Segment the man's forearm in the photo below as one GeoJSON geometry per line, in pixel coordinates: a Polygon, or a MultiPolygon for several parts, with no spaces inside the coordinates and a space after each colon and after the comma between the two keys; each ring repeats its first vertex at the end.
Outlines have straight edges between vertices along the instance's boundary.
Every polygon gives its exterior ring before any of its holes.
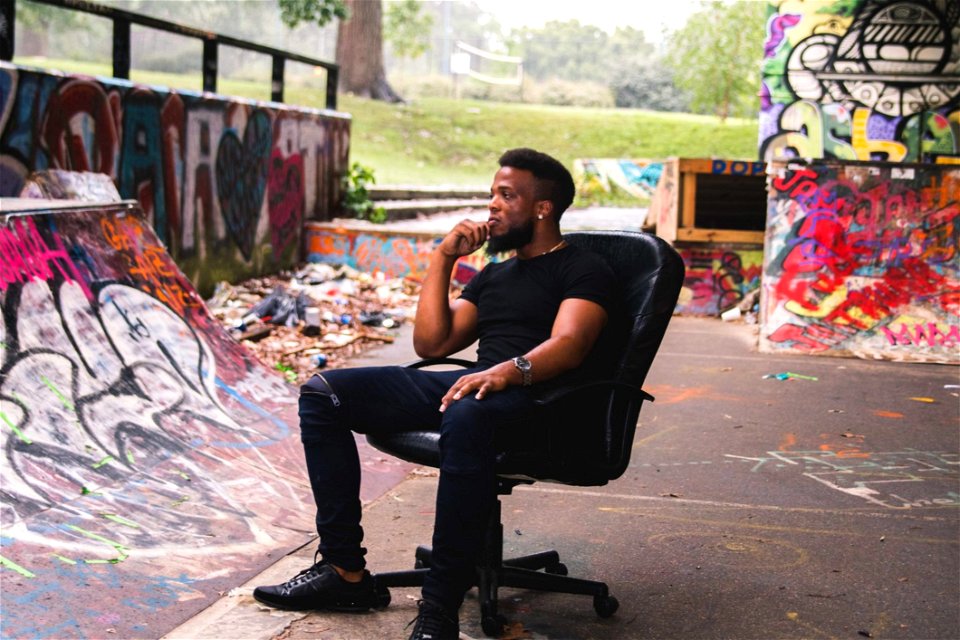
{"type": "Polygon", "coordinates": [[[450,308],[449,291],[452,270],[458,257],[445,255],[438,246],[432,255],[420,294],[416,313],[413,339],[415,351],[422,357],[436,357],[440,346],[449,339],[452,328],[452,313],[450,308]]]}

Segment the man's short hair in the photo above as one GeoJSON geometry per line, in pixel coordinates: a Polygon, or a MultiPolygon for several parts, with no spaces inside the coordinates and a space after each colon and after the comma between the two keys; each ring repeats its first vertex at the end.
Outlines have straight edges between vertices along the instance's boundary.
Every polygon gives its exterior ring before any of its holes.
{"type": "Polygon", "coordinates": [[[547,154],[528,148],[519,148],[506,151],[499,159],[499,165],[530,171],[537,180],[537,199],[548,200],[552,203],[554,214],[558,222],[563,212],[572,204],[575,194],[575,187],[573,179],[570,173],[558,160],[547,154]]]}

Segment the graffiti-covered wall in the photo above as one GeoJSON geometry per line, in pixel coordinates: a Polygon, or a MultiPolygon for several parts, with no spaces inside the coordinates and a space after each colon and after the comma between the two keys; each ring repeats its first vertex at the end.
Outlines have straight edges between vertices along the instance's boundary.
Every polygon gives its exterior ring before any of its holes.
{"type": "Polygon", "coordinates": [[[42,72],[0,63],[0,197],[17,195],[31,172],[55,168],[103,173],[111,177],[123,198],[138,199],[160,240],[202,294],[207,295],[219,280],[232,280],[274,272],[299,260],[303,219],[332,219],[340,198],[340,181],[348,163],[350,120],[346,114],[131,84],[127,82],[42,72]]]}
{"type": "Polygon", "coordinates": [[[601,158],[599,159],[578,159],[574,161],[572,173],[576,184],[577,193],[582,197],[590,197],[618,190],[639,199],[649,198],[654,193],[663,170],[663,162],[639,159],[623,159],[601,158]]]}
{"type": "Polygon", "coordinates": [[[686,269],[684,281],[676,309],[677,313],[695,315],[716,315],[743,302],[744,298],[760,286],[763,256],[763,248],[738,245],[711,245],[683,244],[676,247],[682,258],[686,269]]]}
{"type": "MultiPolygon", "coordinates": [[[[425,276],[432,253],[442,239],[442,234],[379,231],[352,229],[327,224],[307,223],[306,228],[306,257],[309,262],[324,262],[347,265],[353,268],[370,273],[381,272],[388,278],[406,277],[417,281],[425,276]]],[[[464,285],[491,260],[483,251],[459,258],[453,277],[454,282],[464,285]]]]}
{"type": "Polygon", "coordinates": [[[957,251],[960,240],[960,167],[937,165],[856,164],[823,162],[811,164],[775,162],[771,167],[761,309],[760,350],[844,355],[910,361],[960,363],[960,258],[957,251]]]}
{"type": "Polygon", "coordinates": [[[955,0],[770,0],[775,11],[768,21],[762,84],[759,145],[761,158],[793,157],[896,162],[960,162],[960,3],[955,0]]]}
{"type": "Polygon", "coordinates": [[[304,472],[296,423],[296,393],[222,330],[136,209],[118,204],[0,217],[0,451],[0,522],[3,528],[3,637],[69,638],[162,636],[169,622],[184,619],[209,605],[212,598],[261,570],[267,555],[304,544],[310,525],[309,496],[297,474],[304,472]],[[97,590],[97,598],[76,586],[85,584],[97,590]]]}

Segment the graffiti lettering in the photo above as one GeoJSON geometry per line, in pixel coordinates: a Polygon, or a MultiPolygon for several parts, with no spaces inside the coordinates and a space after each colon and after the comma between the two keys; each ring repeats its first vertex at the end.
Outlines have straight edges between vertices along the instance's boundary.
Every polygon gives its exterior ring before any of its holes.
{"type": "Polygon", "coordinates": [[[715,174],[748,175],[763,175],[766,170],[766,164],[762,162],[729,161],[720,159],[713,159],[710,171],[715,174]]]}
{"type": "Polygon", "coordinates": [[[763,253],[761,249],[751,250],[733,250],[720,248],[712,250],[689,248],[682,248],[680,253],[687,268],[680,302],[677,311],[684,313],[715,315],[728,308],[739,303],[747,293],[759,287],[763,253]]]}
{"type": "Polygon", "coordinates": [[[893,175],[894,167],[881,168],[850,165],[817,164],[809,167],[786,169],[770,183],[775,201],[768,215],[768,236],[771,259],[766,266],[768,292],[766,334],[767,343],[804,351],[877,351],[890,357],[954,361],[958,358],[950,340],[941,340],[939,328],[933,340],[907,339],[908,334],[888,328],[897,317],[921,309],[935,327],[954,327],[960,310],[960,267],[955,260],[960,207],[955,190],[951,200],[944,201],[941,185],[959,185],[960,170],[931,166],[893,175]],[[908,355],[901,352],[907,347],[924,347],[908,355]]]}
{"type": "Polygon", "coordinates": [[[827,8],[809,3],[787,1],[778,4],[778,12],[769,19],[761,93],[760,156],[766,159],[792,157],[899,162],[929,162],[942,157],[960,158],[960,108],[960,58],[957,54],[960,12],[944,9],[950,3],[915,1],[889,3],[882,0],[864,0],[851,5],[840,3],[827,8]],[[846,13],[855,4],[852,16],[846,13]]]}
{"type": "Polygon", "coordinates": [[[960,344],[960,325],[949,326],[945,332],[934,322],[909,324],[901,322],[899,331],[892,330],[895,325],[881,327],[882,331],[891,345],[917,345],[925,343],[929,346],[955,346],[960,344]]]}
{"type": "Polygon", "coordinates": [[[340,116],[271,105],[257,105],[86,78],[71,78],[24,70],[0,61],[0,197],[18,196],[29,173],[54,168],[76,171],[92,171],[110,176],[123,198],[137,198],[152,227],[179,265],[188,272],[204,296],[228,273],[237,280],[270,271],[297,259],[303,217],[329,219],[338,213],[341,175],[345,174],[349,148],[349,120],[340,116]],[[259,223],[264,211],[269,215],[270,224],[259,223]],[[272,254],[274,261],[260,259],[272,254]]]}
{"type": "Polygon", "coordinates": [[[6,219],[0,226],[0,264],[4,346],[0,353],[0,523],[3,527],[3,571],[16,570],[22,579],[4,583],[4,602],[24,614],[8,630],[33,636],[97,636],[107,618],[122,638],[152,633],[140,624],[143,612],[159,612],[188,598],[203,606],[205,594],[190,587],[197,575],[232,574],[231,559],[259,554],[280,545],[300,545],[310,520],[303,518],[309,498],[299,485],[301,447],[287,425],[295,418],[296,394],[277,377],[261,367],[213,321],[199,322],[206,312],[139,212],[120,204],[104,210],[92,209],[6,219]],[[98,603],[84,603],[74,588],[77,583],[97,585],[98,603]],[[192,307],[181,309],[160,294],[171,294],[179,283],[192,307]],[[178,575],[175,563],[190,557],[191,576],[178,575]],[[86,613],[76,617],[79,604],[86,613]]]}
{"type": "Polygon", "coordinates": [[[268,206],[272,243],[275,259],[279,260],[282,254],[298,238],[304,209],[304,193],[302,179],[304,173],[302,156],[296,154],[284,159],[278,150],[274,150],[271,160],[268,181],[268,206]]]}
{"type": "Polygon", "coordinates": [[[65,280],[80,283],[88,297],[92,297],[75,268],[56,232],[52,232],[52,247],[43,239],[32,218],[13,219],[9,226],[0,228],[0,292],[6,291],[9,285],[16,283],[23,283],[35,279],[45,280],[53,278],[54,270],[65,280]]]}

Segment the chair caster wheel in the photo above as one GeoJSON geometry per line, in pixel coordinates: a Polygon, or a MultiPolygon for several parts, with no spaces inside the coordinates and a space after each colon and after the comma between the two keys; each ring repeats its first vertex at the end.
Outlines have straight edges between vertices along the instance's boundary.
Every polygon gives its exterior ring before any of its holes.
{"type": "Polygon", "coordinates": [[[422,545],[417,547],[415,554],[415,558],[414,569],[422,569],[429,568],[431,564],[432,554],[431,548],[422,545]]]}
{"type": "Polygon", "coordinates": [[[568,575],[568,569],[566,565],[560,562],[549,566],[548,566],[543,570],[548,574],[564,576],[568,575]]]}
{"type": "Polygon", "coordinates": [[[378,586],[375,593],[374,608],[377,609],[382,609],[387,607],[391,601],[391,595],[389,589],[386,587],[378,586]]]}
{"type": "Polygon", "coordinates": [[[481,624],[482,629],[485,634],[490,637],[499,637],[503,631],[506,623],[506,619],[499,615],[491,616],[487,615],[482,617],[481,624]]]}
{"type": "Polygon", "coordinates": [[[610,617],[619,609],[619,602],[615,597],[607,595],[609,596],[595,596],[593,604],[595,611],[599,617],[604,618],[610,617]]]}

